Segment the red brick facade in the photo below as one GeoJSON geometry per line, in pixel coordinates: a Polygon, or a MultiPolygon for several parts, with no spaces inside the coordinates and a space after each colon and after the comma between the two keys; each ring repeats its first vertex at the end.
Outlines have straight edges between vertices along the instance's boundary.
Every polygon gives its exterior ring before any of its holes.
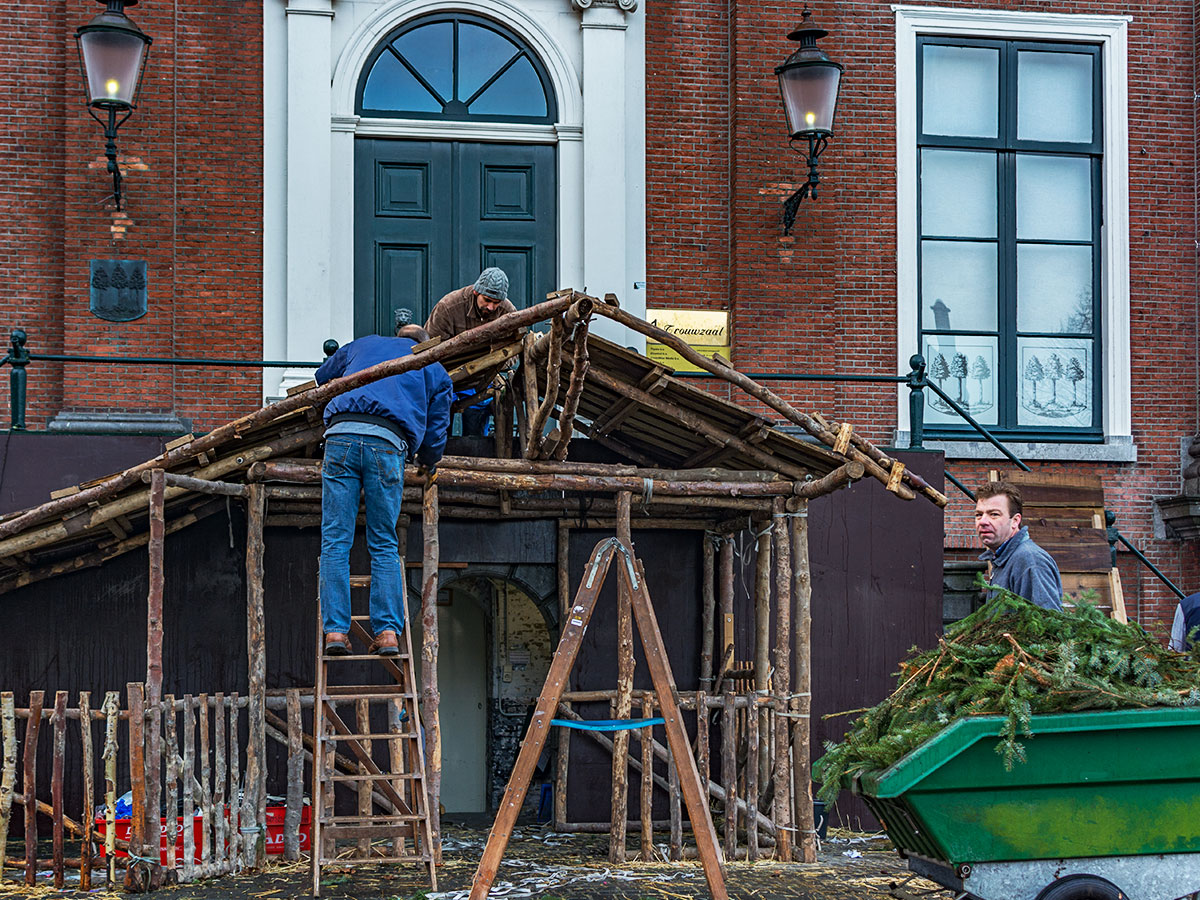
{"type": "MultiPolygon", "coordinates": [[[[262,354],[263,87],[262,4],[241,0],[204,4],[146,1],[129,13],[154,40],[139,108],[120,131],[129,221],[120,237],[107,195],[101,128],[85,114],[73,31],[100,8],[94,3],[54,1],[13,6],[11,47],[0,66],[8,91],[4,112],[5,221],[0,251],[4,322],[27,329],[33,352],[259,358],[262,354]],[[146,259],[150,302],[147,316],[125,325],[102,321],[88,311],[88,259],[146,259]]],[[[798,22],[801,3],[704,1],[651,2],[638,9],[646,25],[648,304],[730,308],[737,364],[746,370],[894,374],[899,349],[917,349],[916,335],[897,335],[895,15],[885,2],[846,2],[815,8],[815,19],[832,33],[821,45],[846,68],[835,134],[823,159],[820,197],[803,203],[792,236],[782,235],[779,204],[804,177],[803,158],[789,151],[773,68],[791,51],[785,33],[798,22]]],[[[1156,537],[1154,499],[1181,493],[1181,443],[1197,434],[1196,105],[1193,98],[1196,39],[1191,5],[1162,0],[1137,4],[1045,2],[1000,4],[986,0],[969,8],[1131,15],[1129,58],[1132,403],[1136,464],[1053,463],[1046,470],[1100,474],[1122,531],[1186,589],[1200,585],[1195,545],[1156,537]]],[[[60,410],[158,410],[190,418],[198,432],[259,405],[261,377],[257,369],[184,369],[39,363],[30,368],[28,425],[40,429],[60,410]]],[[[825,410],[881,444],[895,439],[897,390],[884,385],[779,385],[780,391],[806,409],[825,410]]],[[[1130,613],[1147,622],[1169,620],[1176,601],[1146,570],[1123,557],[1122,570],[1130,613]]],[[[972,553],[971,505],[951,488],[946,545],[952,555],[972,553]]],[[[963,482],[979,482],[993,465],[951,460],[949,467],[963,482]]]]}
{"type": "MultiPolygon", "coordinates": [[[[896,25],[889,3],[855,2],[816,7],[814,18],[831,33],[821,46],[846,67],[834,136],[823,158],[820,198],[802,203],[793,236],[782,235],[779,203],[806,175],[802,158],[790,152],[773,68],[792,51],[785,34],[798,22],[801,5],[775,2],[727,4],[695,0],[686,4],[647,4],[648,162],[648,305],[708,306],[732,310],[735,361],[743,370],[893,374],[899,349],[917,350],[916,334],[897,336],[896,25]]],[[[1200,572],[1194,543],[1154,538],[1155,499],[1181,493],[1181,445],[1197,433],[1196,147],[1192,10],[1186,3],[983,3],[966,8],[1129,15],[1131,316],[1133,435],[1138,457],[1136,464],[1056,463],[1037,466],[1044,471],[1099,474],[1122,532],[1185,590],[1195,589],[1200,572]]],[[[856,385],[820,387],[776,384],[804,408],[824,410],[884,445],[895,438],[897,395],[893,388],[856,385]]],[[[1121,569],[1129,613],[1146,623],[1171,621],[1176,598],[1128,554],[1122,554],[1121,569]]],[[[976,554],[970,501],[951,486],[946,521],[948,559],[976,554]]],[[[947,468],[969,485],[984,480],[989,469],[1008,466],[951,459],[947,468]]]]}
{"type": "MultiPolygon", "coordinates": [[[[5,82],[17,87],[5,116],[7,226],[0,254],[0,275],[9,288],[0,301],[6,325],[26,328],[31,352],[100,355],[261,358],[262,339],[262,8],[252,1],[212,4],[146,3],[129,9],[131,16],[153,40],[138,108],[117,134],[125,177],[126,217],[114,216],[101,127],[86,114],[74,30],[101,9],[93,2],[23,4],[13,10],[18,53],[7,54],[0,65],[5,82]],[[142,259],[147,262],[148,314],[132,323],[109,323],[89,313],[89,259],[142,259]]],[[[60,410],[172,411],[202,430],[259,404],[260,372],[255,369],[174,369],[160,366],[122,367],[42,362],[30,365],[28,427],[41,429],[60,410]]]]}

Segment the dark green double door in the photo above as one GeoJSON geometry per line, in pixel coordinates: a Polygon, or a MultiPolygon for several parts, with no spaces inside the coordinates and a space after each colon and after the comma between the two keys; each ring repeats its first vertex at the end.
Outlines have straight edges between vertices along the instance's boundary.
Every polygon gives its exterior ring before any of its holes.
{"type": "Polygon", "coordinates": [[[355,165],[355,335],[392,334],[394,309],[407,306],[417,324],[423,324],[435,302],[447,292],[473,282],[483,268],[496,265],[505,271],[510,281],[509,299],[519,308],[535,303],[556,286],[556,155],[554,146],[378,139],[357,139],[355,165]]]}

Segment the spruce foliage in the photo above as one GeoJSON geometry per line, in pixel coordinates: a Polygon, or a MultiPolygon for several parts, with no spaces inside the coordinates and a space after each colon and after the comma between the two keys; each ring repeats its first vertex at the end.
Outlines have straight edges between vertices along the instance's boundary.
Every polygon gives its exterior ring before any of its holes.
{"type": "Polygon", "coordinates": [[[920,653],[915,647],[900,666],[897,689],[880,704],[861,713],[840,743],[826,742],[826,753],[814,767],[814,778],[822,783],[819,798],[832,805],[840,788],[862,772],[885,769],[953,722],[966,716],[999,715],[1006,717],[996,749],[1008,769],[1026,758],[1022,738],[1031,737],[1031,718],[1034,714],[1124,708],[1200,705],[1200,643],[1186,655],[1167,650],[1138,624],[1119,624],[1085,601],[1068,613],[1045,610],[1009,592],[989,586],[992,597],[979,611],[950,627],[934,649],[920,653]]]}

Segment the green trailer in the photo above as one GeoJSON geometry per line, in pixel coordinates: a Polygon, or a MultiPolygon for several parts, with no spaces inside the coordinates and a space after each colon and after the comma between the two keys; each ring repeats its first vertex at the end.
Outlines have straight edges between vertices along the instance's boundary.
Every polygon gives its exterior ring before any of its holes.
{"type": "Polygon", "coordinates": [[[1036,715],[1031,721],[1032,736],[1021,739],[1028,759],[1007,770],[996,746],[1004,718],[991,715],[957,721],[885,770],[861,774],[850,787],[868,804],[913,872],[965,896],[988,900],[1174,900],[1200,891],[1200,707],[1036,715]]]}

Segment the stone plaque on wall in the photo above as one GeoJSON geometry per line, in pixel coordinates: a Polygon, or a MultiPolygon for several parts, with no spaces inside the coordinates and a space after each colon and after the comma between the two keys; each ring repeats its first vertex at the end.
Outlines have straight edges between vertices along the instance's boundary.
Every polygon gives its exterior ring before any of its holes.
{"type": "Polygon", "coordinates": [[[99,318],[115,322],[128,322],[144,316],[147,311],[146,261],[142,260],[110,260],[90,260],[90,311],[99,318]]]}

